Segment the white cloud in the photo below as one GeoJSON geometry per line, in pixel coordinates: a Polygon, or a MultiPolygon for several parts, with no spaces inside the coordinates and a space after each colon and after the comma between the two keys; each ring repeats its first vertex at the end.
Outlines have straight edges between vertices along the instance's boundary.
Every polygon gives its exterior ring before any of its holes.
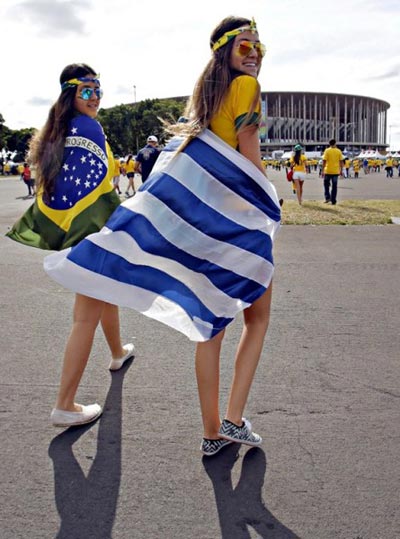
{"type": "Polygon", "coordinates": [[[30,25],[34,32],[38,35],[44,35],[53,37],[57,39],[62,39],[71,34],[78,34],[85,29],[84,9],[88,10],[91,6],[90,0],[71,0],[67,1],[57,0],[24,0],[11,6],[8,11],[8,15],[12,18],[16,18],[24,25],[30,25]]]}

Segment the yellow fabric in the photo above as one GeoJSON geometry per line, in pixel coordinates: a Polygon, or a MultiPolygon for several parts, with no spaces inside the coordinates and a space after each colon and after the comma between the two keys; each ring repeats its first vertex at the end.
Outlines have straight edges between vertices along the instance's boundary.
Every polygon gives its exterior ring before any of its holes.
{"type": "MultiPolygon", "coordinates": [[[[247,113],[250,111],[252,102],[259,87],[259,84],[255,78],[247,75],[242,75],[235,78],[232,82],[227,92],[226,96],[220,109],[210,122],[210,129],[219,137],[236,150],[238,145],[237,130],[247,113]]],[[[256,107],[254,117],[250,123],[259,126],[260,116],[260,103],[256,107]]]]}
{"type": "Polygon", "coordinates": [[[125,172],[128,173],[134,172],[135,168],[135,161],[136,160],[132,159],[130,161],[125,163],[124,166],[125,172]]]}
{"type": "Polygon", "coordinates": [[[121,172],[121,167],[119,159],[115,158],[114,159],[114,176],[119,176],[121,172]]]}
{"type": "Polygon", "coordinates": [[[66,232],[68,232],[75,217],[98,200],[100,196],[111,191],[113,191],[114,187],[112,183],[112,179],[114,170],[114,158],[111,150],[106,140],[106,150],[108,165],[107,175],[93,191],[82,199],[76,204],[73,213],[70,209],[62,210],[54,210],[43,203],[42,196],[37,196],[37,203],[40,211],[48,217],[52,221],[57,224],[60,228],[66,232]]]}
{"type": "MultiPolygon", "coordinates": [[[[300,158],[300,164],[298,165],[294,165],[293,170],[299,172],[306,172],[306,167],[305,167],[307,159],[305,155],[301,153],[300,158]]],[[[290,159],[290,164],[293,165],[294,163],[294,157],[293,155],[290,159]]]]}
{"type": "Polygon", "coordinates": [[[334,147],[328,147],[324,152],[323,157],[323,161],[326,161],[324,171],[325,174],[337,175],[340,174],[341,164],[340,162],[344,160],[341,152],[338,148],[334,147]]]}

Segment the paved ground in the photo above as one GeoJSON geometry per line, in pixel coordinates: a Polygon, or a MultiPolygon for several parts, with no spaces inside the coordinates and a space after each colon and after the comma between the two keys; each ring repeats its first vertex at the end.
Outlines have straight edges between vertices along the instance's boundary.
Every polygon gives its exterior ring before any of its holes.
{"type": "MultiPolygon", "coordinates": [[[[0,340],[1,344],[0,415],[1,458],[0,463],[0,539],[111,539],[400,539],[399,483],[400,316],[399,307],[400,227],[395,225],[368,227],[325,226],[283,227],[275,248],[276,270],[271,326],[246,413],[265,440],[260,449],[231,446],[215,458],[202,459],[198,449],[201,432],[193,365],[193,344],[164,326],[126,309],[121,312],[123,338],[135,338],[137,357],[121,371],[110,375],[105,340],[99,331],[78,397],[82,402],[104,402],[106,412],[94,426],[62,432],[51,427],[47,421],[56,393],[63,348],[70,325],[73,295],[48,279],[42,270],[43,252],[17,244],[4,237],[5,231],[32,201],[24,199],[26,187],[18,180],[0,179],[0,340]]],[[[340,182],[339,198],[399,198],[400,180],[377,176],[340,182]]],[[[233,355],[240,329],[240,319],[227,331],[222,360],[222,408],[226,402],[233,355]]],[[[317,178],[305,186],[306,196],[321,198],[322,188],[317,178]]],[[[284,174],[270,173],[280,195],[286,198],[284,174]]]]}

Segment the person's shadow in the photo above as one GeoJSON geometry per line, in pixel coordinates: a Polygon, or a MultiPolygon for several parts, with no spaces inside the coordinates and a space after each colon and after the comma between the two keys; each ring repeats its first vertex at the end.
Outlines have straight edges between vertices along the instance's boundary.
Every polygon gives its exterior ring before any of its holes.
{"type": "Polygon", "coordinates": [[[233,489],[231,473],[239,452],[240,445],[235,443],[223,449],[216,457],[203,457],[203,465],[213,484],[221,529],[221,539],[252,539],[247,527],[252,527],[261,539],[300,539],[297,535],[276,519],[270,511],[266,508],[262,499],[262,489],[266,468],[266,457],[264,451],[259,448],[252,448],[244,455],[240,478],[237,486],[233,489]]]}
{"type": "Polygon", "coordinates": [[[54,438],[50,444],[48,454],[53,461],[54,471],[55,503],[61,520],[56,539],[110,539],[115,518],[121,477],[121,442],[122,420],[122,390],[124,375],[132,362],[130,358],[121,370],[112,373],[112,379],[104,407],[103,414],[99,420],[97,452],[86,478],[73,453],[72,446],[85,432],[92,427],[93,423],[80,427],[73,427],[66,430],[54,438]]]}

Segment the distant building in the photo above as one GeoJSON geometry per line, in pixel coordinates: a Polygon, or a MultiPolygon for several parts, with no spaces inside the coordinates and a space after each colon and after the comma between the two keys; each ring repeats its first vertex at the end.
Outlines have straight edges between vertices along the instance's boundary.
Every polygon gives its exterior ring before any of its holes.
{"type": "Polygon", "coordinates": [[[335,138],[339,147],[358,153],[363,149],[385,150],[389,146],[386,142],[387,134],[387,111],[390,107],[389,103],[375,98],[360,96],[340,94],[303,92],[262,92],[262,107],[263,123],[261,127],[261,146],[263,153],[278,149],[289,150],[299,141],[308,151],[321,151],[331,138],[335,138]]]}

